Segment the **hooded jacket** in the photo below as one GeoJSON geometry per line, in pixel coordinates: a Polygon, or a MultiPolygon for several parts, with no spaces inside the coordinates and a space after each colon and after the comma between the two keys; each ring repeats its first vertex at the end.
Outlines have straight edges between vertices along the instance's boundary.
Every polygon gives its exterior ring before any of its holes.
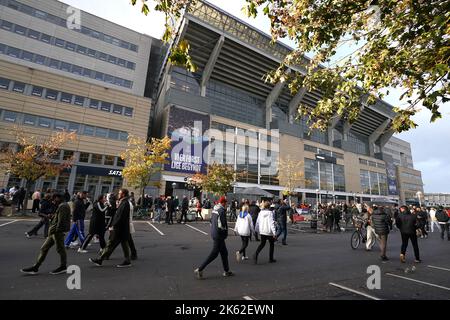
{"type": "Polygon", "coordinates": [[[389,215],[382,209],[376,209],[371,216],[372,222],[372,224],[370,224],[374,227],[376,235],[385,235],[389,234],[389,231],[391,227],[391,219],[389,215]]]}
{"type": "Polygon", "coordinates": [[[410,214],[412,213],[408,210],[403,212],[400,212],[396,220],[396,224],[402,234],[406,234],[411,235],[416,234],[417,219],[416,215],[410,214]]]}
{"type": "Polygon", "coordinates": [[[218,204],[214,206],[211,217],[211,236],[213,240],[224,240],[227,238],[228,234],[228,227],[226,217],[226,211],[224,207],[220,204],[218,204]]]}
{"type": "Polygon", "coordinates": [[[269,236],[275,236],[276,234],[276,227],[272,211],[271,211],[267,209],[263,209],[259,214],[256,223],[255,227],[255,231],[259,234],[269,236]]]}
{"type": "Polygon", "coordinates": [[[244,212],[240,212],[240,213],[237,219],[234,231],[240,236],[250,236],[253,232],[254,234],[254,228],[252,219],[251,215],[247,212],[246,211],[244,212]]]}

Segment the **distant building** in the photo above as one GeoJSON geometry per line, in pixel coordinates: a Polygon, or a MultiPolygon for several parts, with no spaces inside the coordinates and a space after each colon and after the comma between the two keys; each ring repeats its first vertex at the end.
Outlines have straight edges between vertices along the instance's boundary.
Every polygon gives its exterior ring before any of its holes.
{"type": "Polygon", "coordinates": [[[450,193],[425,193],[424,196],[424,200],[427,206],[437,206],[441,205],[445,207],[450,207],[450,193]]]}

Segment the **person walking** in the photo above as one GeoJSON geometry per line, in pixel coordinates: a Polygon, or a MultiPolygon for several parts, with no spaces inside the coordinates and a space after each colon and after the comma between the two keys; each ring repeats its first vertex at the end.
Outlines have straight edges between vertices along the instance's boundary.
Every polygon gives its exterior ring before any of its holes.
{"type": "Polygon", "coordinates": [[[65,189],[64,196],[63,194],[64,200],[64,201],[68,203],[71,199],[70,193],[69,193],[68,189],[65,189]]]}
{"type": "Polygon", "coordinates": [[[65,202],[63,202],[63,195],[59,194],[54,194],[52,197],[53,205],[57,208],[51,221],[51,225],[49,229],[49,234],[42,246],[36,262],[33,266],[21,269],[21,272],[29,274],[36,274],[44,261],[50,249],[53,245],[56,245],[56,250],[60,257],[60,266],[51,272],[50,273],[55,275],[56,274],[66,273],[67,269],[67,257],[64,242],[64,233],[70,230],[70,219],[71,211],[69,205],[65,202]]]}
{"type": "Polygon", "coordinates": [[[70,231],[65,240],[65,246],[67,247],[76,245],[76,243],[73,243],[75,235],[77,235],[80,241],[80,245],[85,241],[84,228],[84,222],[86,211],[86,205],[84,201],[86,197],[87,193],[85,192],[79,192],[75,201],[74,202],[73,215],[72,219],[73,223],[70,231]]]}
{"type": "Polygon", "coordinates": [[[366,223],[367,240],[366,241],[366,251],[371,251],[376,241],[376,234],[372,224],[372,220],[373,208],[369,206],[366,209],[366,214],[365,212],[364,216],[366,223]]]}
{"type": "Polygon", "coordinates": [[[156,198],[154,203],[155,209],[155,215],[153,221],[154,222],[162,223],[161,222],[161,220],[164,203],[162,194],[160,197],[156,198]]]}
{"type": "Polygon", "coordinates": [[[98,235],[99,243],[102,250],[106,247],[105,237],[104,239],[106,228],[106,221],[105,214],[109,207],[106,204],[106,199],[104,195],[100,195],[97,200],[93,205],[93,209],[90,221],[89,228],[89,232],[85,240],[79,249],[78,248],[78,253],[87,253],[88,251],[86,250],[88,245],[94,236],[94,235],[98,235]]]}
{"type": "Polygon", "coordinates": [[[416,212],[418,223],[418,227],[420,231],[421,235],[420,237],[423,238],[428,238],[428,234],[426,230],[427,221],[428,221],[428,213],[419,207],[416,208],[416,212]]]}
{"type": "Polygon", "coordinates": [[[269,241],[270,248],[269,249],[269,262],[273,263],[277,261],[274,258],[274,242],[276,239],[276,227],[272,212],[273,211],[269,210],[270,206],[270,202],[264,200],[263,204],[263,208],[259,214],[256,223],[255,227],[255,231],[261,236],[261,241],[253,257],[254,264],[257,264],[259,254],[265,246],[266,242],[269,241]]]}
{"type": "Polygon", "coordinates": [[[382,261],[387,261],[389,260],[386,255],[388,235],[391,228],[392,221],[389,215],[385,211],[384,207],[375,208],[371,217],[372,221],[371,225],[372,225],[375,231],[376,235],[378,235],[380,243],[380,257],[382,261]]]}
{"type": "Polygon", "coordinates": [[[184,224],[186,224],[187,220],[187,214],[189,207],[189,203],[188,199],[186,195],[184,195],[182,200],[181,207],[181,212],[180,221],[179,219],[178,223],[183,223],[183,216],[184,218],[184,224]]]}
{"type": "Polygon", "coordinates": [[[167,212],[165,221],[168,225],[173,224],[173,214],[175,210],[174,201],[172,198],[172,197],[169,196],[167,199],[166,206],[167,204],[167,212]]]}
{"type": "Polygon", "coordinates": [[[39,212],[39,206],[41,198],[41,193],[39,189],[38,189],[33,193],[32,198],[33,203],[32,206],[32,213],[36,213],[36,211],[39,212]]]}
{"type": "Polygon", "coordinates": [[[246,249],[248,246],[250,237],[253,232],[254,234],[254,227],[253,223],[252,218],[249,212],[249,205],[243,205],[237,219],[234,231],[235,231],[237,235],[241,237],[242,245],[240,250],[236,252],[236,258],[239,263],[242,260],[247,260],[248,258],[246,254],[246,249]]]}
{"type": "Polygon", "coordinates": [[[17,211],[20,211],[24,209],[24,202],[26,198],[26,191],[22,186],[17,193],[17,211]]]}
{"type": "Polygon", "coordinates": [[[417,220],[417,216],[411,213],[407,206],[401,206],[400,211],[398,215],[396,220],[396,224],[401,233],[402,243],[401,249],[400,260],[402,263],[406,263],[406,250],[410,239],[414,249],[415,259],[416,264],[421,262],[416,232],[417,220]]]}
{"type": "Polygon", "coordinates": [[[282,243],[282,245],[287,245],[286,238],[287,240],[287,216],[288,212],[290,209],[290,207],[288,203],[288,199],[284,199],[276,212],[276,218],[279,228],[276,234],[276,238],[277,238],[282,234],[283,234],[282,243]]]}
{"type": "Polygon", "coordinates": [[[434,227],[438,227],[437,228],[440,232],[440,227],[436,217],[436,210],[433,206],[433,208],[431,208],[429,213],[430,217],[430,229],[433,234],[434,231],[434,227]]]}
{"type": "Polygon", "coordinates": [[[334,230],[339,232],[341,231],[340,224],[339,225],[342,215],[342,213],[340,207],[335,204],[333,204],[333,212],[334,226],[334,230]]]}
{"type": "Polygon", "coordinates": [[[133,234],[135,233],[135,230],[133,222],[134,207],[131,201],[129,201],[130,207],[129,221],[130,227],[130,231],[128,239],[128,243],[130,250],[130,259],[133,260],[137,260],[137,252],[132,235],[133,234]]]}
{"type": "MultiPolygon", "coordinates": [[[[258,215],[261,210],[259,206],[257,205],[255,201],[252,201],[249,207],[249,212],[251,216],[253,225],[254,227],[256,224],[256,220],[257,222],[258,215]]],[[[256,241],[260,241],[257,233],[255,229],[253,233],[256,241]]],[[[251,237],[250,238],[251,240],[251,237]]]]}
{"type": "Polygon", "coordinates": [[[230,222],[236,221],[237,217],[236,213],[237,209],[237,200],[233,199],[231,202],[230,207],[230,222]]]}
{"type": "Polygon", "coordinates": [[[223,276],[226,277],[234,275],[229,269],[228,256],[228,252],[225,241],[228,235],[228,228],[226,216],[226,208],[227,200],[225,196],[221,196],[218,204],[214,206],[211,217],[211,235],[213,242],[213,246],[212,250],[209,255],[206,259],[201,265],[201,266],[195,269],[194,272],[198,279],[202,279],[204,269],[213,261],[217,258],[219,254],[220,254],[224,271],[223,276]]]}
{"type": "Polygon", "coordinates": [[[106,197],[106,205],[107,209],[105,213],[105,221],[106,225],[105,230],[107,230],[109,228],[113,218],[116,212],[117,208],[117,204],[116,197],[114,193],[108,193],[106,197]]]}
{"type": "Polygon", "coordinates": [[[38,224],[29,231],[25,233],[26,237],[29,238],[34,235],[35,236],[37,236],[37,233],[39,229],[43,226],[44,226],[44,237],[47,238],[48,236],[49,225],[51,216],[54,214],[55,209],[54,205],[52,201],[51,194],[46,194],[42,200],[41,201],[41,206],[39,210],[39,215],[41,219],[38,224]]]}
{"type": "Polygon", "coordinates": [[[129,191],[126,189],[120,189],[118,197],[119,203],[117,210],[110,227],[111,236],[105,248],[101,253],[98,258],[91,258],[88,260],[98,266],[102,266],[103,260],[108,259],[119,244],[121,244],[124,255],[124,261],[116,267],[131,267],[129,241],[130,235],[130,210],[129,191]]]}
{"type": "Polygon", "coordinates": [[[439,224],[441,231],[441,239],[444,240],[444,234],[447,233],[447,238],[449,242],[450,240],[449,227],[449,221],[450,219],[446,211],[441,205],[438,209],[438,210],[436,213],[436,218],[439,224]]]}

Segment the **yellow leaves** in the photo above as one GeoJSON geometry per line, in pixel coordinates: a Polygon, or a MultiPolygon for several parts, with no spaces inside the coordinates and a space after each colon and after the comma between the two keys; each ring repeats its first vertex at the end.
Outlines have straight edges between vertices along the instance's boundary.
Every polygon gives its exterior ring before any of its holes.
{"type": "Polygon", "coordinates": [[[285,159],[279,159],[278,170],[278,178],[281,184],[285,185],[285,192],[290,194],[295,190],[293,189],[300,187],[304,181],[303,166],[303,162],[295,160],[289,156],[285,159]]]}

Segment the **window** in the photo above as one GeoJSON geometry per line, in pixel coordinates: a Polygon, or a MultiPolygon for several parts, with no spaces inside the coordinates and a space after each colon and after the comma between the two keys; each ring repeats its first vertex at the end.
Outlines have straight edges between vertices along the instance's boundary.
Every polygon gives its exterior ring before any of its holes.
{"type": "Polygon", "coordinates": [[[117,58],[113,56],[109,55],[108,58],[108,62],[115,64],[116,64],[116,62],[117,58]]]}
{"type": "Polygon", "coordinates": [[[117,157],[117,166],[119,167],[123,167],[125,166],[125,162],[121,157],[117,157]]]}
{"type": "Polygon", "coordinates": [[[25,89],[25,83],[18,82],[14,82],[13,89],[14,92],[23,93],[25,89]]]}
{"type": "Polygon", "coordinates": [[[1,43],[0,44],[0,53],[5,54],[6,52],[6,45],[5,45],[1,43]]]}
{"type": "Polygon", "coordinates": [[[91,76],[92,71],[90,69],[86,68],[84,68],[83,71],[83,76],[88,77],[90,78],[91,76]]]}
{"type": "Polygon", "coordinates": [[[11,81],[9,79],[1,78],[0,79],[0,89],[6,89],[6,91],[9,87],[9,85],[11,81]]]}
{"type": "Polygon", "coordinates": [[[14,32],[21,35],[25,35],[26,31],[26,28],[22,26],[18,25],[16,25],[15,28],[14,32]]]}
{"type": "Polygon", "coordinates": [[[45,20],[47,16],[47,14],[46,13],[39,10],[35,10],[34,12],[34,16],[45,20]]]}
{"type": "Polygon", "coordinates": [[[57,100],[58,92],[59,91],[48,89],[46,91],[45,97],[48,99],[53,100],[57,100]]]}
{"type": "Polygon", "coordinates": [[[123,132],[121,131],[119,135],[119,140],[124,141],[128,141],[128,134],[127,132],[123,132]]]}
{"type": "Polygon", "coordinates": [[[18,113],[12,111],[4,110],[3,119],[5,121],[9,122],[13,122],[13,123],[17,121],[18,117],[18,113]]]}
{"type": "Polygon", "coordinates": [[[60,69],[59,68],[60,61],[55,59],[50,59],[49,63],[49,67],[56,69],[60,69]]]}
{"type": "Polygon", "coordinates": [[[112,43],[112,39],[111,36],[105,35],[104,34],[104,38],[103,38],[105,42],[112,43]]]}
{"type": "Polygon", "coordinates": [[[82,73],[82,68],[80,66],[72,65],[72,73],[75,74],[81,75],[82,73]]]}
{"type": "Polygon", "coordinates": [[[101,102],[101,106],[100,110],[108,112],[111,112],[111,103],[103,102],[101,102]]]}
{"type": "Polygon", "coordinates": [[[101,81],[103,81],[104,77],[104,74],[100,72],[95,72],[95,79],[101,81]]]}
{"type": "Polygon", "coordinates": [[[41,97],[43,92],[43,88],[38,86],[33,86],[31,94],[34,96],[36,96],[41,97]]]}
{"type": "Polygon", "coordinates": [[[102,138],[106,138],[108,135],[108,129],[102,128],[97,127],[96,130],[95,136],[98,137],[102,138]]]}
{"type": "Polygon", "coordinates": [[[116,157],[112,156],[105,155],[104,161],[104,165],[112,165],[110,166],[114,165],[114,162],[115,158],[116,157]]]}
{"type": "Polygon", "coordinates": [[[119,105],[114,105],[113,108],[113,113],[118,114],[122,114],[123,110],[124,107],[119,105]]]}
{"type": "Polygon", "coordinates": [[[99,55],[99,59],[105,61],[107,60],[107,55],[104,53],[100,52],[99,55]]]}
{"type": "Polygon", "coordinates": [[[40,36],[40,32],[33,30],[30,29],[28,32],[28,37],[34,39],[39,39],[40,36]]]}
{"type": "Polygon", "coordinates": [[[95,128],[95,127],[87,125],[84,125],[83,132],[84,135],[93,136],[94,136],[95,128]]]}
{"type": "Polygon", "coordinates": [[[359,162],[359,163],[364,165],[368,165],[368,161],[364,159],[361,159],[360,157],[359,162]]]}
{"type": "Polygon", "coordinates": [[[317,153],[317,147],[316,147],[309,145],[305,144],[304,146],[304,150],[307,151],[315,153],[317,153]]]}
{"type": "Polygon", "coordinates": [[[23,124],[31,126],[35,126],[37,123],[37,117],[33,115],[26,114],[24,115],[23,124]]]}
{"type": "Polygon", "coordinates": [[[119,131],[111,129],[110,128],[108,138],[116,140],[119,140],[119,131]]]}
{"type": "Polygon", "coordinates": [[[125,110],[124,115],[127,116],[132,117],[133,115],[133,108],[127,107],[125,107],[125,110]]]}
{"type": "Polygon", "coordinates": [[[132,69],[134,70],[135,68],[135,63],[131,62],[127,62],[127,68],[132,69]]]}
{"type": "Polygon", "coordinates": [[[377,165],[376,162],[370,161],[368,161],[369,166],[374,167],[378,166],[377,165]]]}
{"type": "Polygon", "coordinates": [[[19,49],[12,47],[8,47],[7,54],[8,55],[16,58],[20,58],[21,49],[20,51],[19,49]]]}
{"type": "Polygon", "coordinates": [[[50,43],[51,39],[51,36],[46,34],[42,33],[40,39],[42,41],[46,43],[50,43]]]}
{"type": "Polygon", "coordinates": [[[74,153],[73,151],[64,150],[63,153],[63,160],[67,160],[73,157],[74,153]]]}
{"type": "Polygon", "coordinates": [[[120,78],[114,77],[114,84],[120,86],[124,86],[124,80],[120,78]]]}
{"type": "Polygon", "coordinates": [[[81,54],[86,54],[87,52],[87,48],[79,45],[77,47],[77,52],[81,54]]]}
{"type": "Polygon", "coordinates": [[[1,23],[1,28],[8,31],[11,31],[13,27],[13,24],[11,22],[5,21],[3,20],[1,23]]]}
{"type": "Polygon", "coordinates": [[[46,60],[45,56],[40,55],[36,54],[34,56],[34,62],[38,64],[45,65],[45,58],[46,60]]]}
{"type": "Polygon", "coordinates": [[[65,41],[63,39],[57,38],[55,40],[55,45],[59,47],[65,47],[65,41]]]}
{"type": "Polygon", "coordinates": [[[126,67],[126,60],[122,59],[119,58],[118,61],[118,65],[124,67],[126,67]]]}
{"type": "Polygon", "coordinates": [[[62,71],[71,72],[71,69],[72,65],[68,63],[64,62],[61,62],[61,64],[60,68],[62,71]]]}
{"type": "Polygon", "coordinates": [[[34,54],[30,52],[26,51],[23,51],[22,54],[22,58],[23,60],[32,62],[33,60],[33,58],[34,54]]]}
{"type": "Polygon", "coordinates": [[[66,42],[65,44],[65,48],[68,50],[73,51],[75,51],[76,47],[76,44],[70,42],[66,42]]]}
{"type": "Polygon", "coordinates": [[[91,163],[94,164],[102,164],[103,156],[99,154],[92,154],[91,163]]]}
{"type": "Polygon", "coordinates": [[[116,38],[112,38],[112,44],[118,46],[120,45],[120,40],[116,38]]]}
{"type": "Polygon", "coordinates": [[[139,51],[138,50],[138,46],[134,44],[130,44],[130,50],[134,51],[135,52],[139,51]]]}
{"type": "Polygon", "coordinates": [[[72,99],[73,95],[71,94],[62,92],[61,95],[61,99],[60,101],[65,103],[69,103],[69,105],[72,101],[72,99]]]}
{"type": "Polygon", "coordinates": [[[68,127],[68,131],[71,132],[79,132],[80,130],[80,124],[76,123],[74,123],[70,122],[68,127]]]}
{"type": "Polygon", "coordinates": [[[81,96],[75,96],[74,103],[76,105],[80,106],[84,106],[84,104],[85,98],[81,96]]]}
{"type": "Polygon", "coordinates": [[[92,30],[91,31],[91,36],[98,39],[100,38],[100,33],[96,31],[92,30]]]}
{"type": "Polygon", "coordinates": [[[88,163],[89,161],[89,155],[91,154],[87,153],[81,152],[79,158],[79,162],[81,162],[88,163]]]}
{"type": "Polygon", "coordinates": [[[87,54],[92,57],[95,57],[96,55],[96,51],[92,49],[88,49],[87,54]]]}
{"type": "Polygon", "coordinates": [[[55,120],[54,127],[54,129],[64,131],[62,130],[67,130],[68,126],[68,122],[60,120],[55,120]]]}
{"type": "Polygon", "coordinates": [[[114,83],[114,77],[110,75],[105,74],[104,81],[108,83],[114,83]]]}
{"type": "Polygon", "coordinates": [[[124,85],[123,86],[127,88],[130,88],[131,90],[133,83],[134,82],[127,80],[122,80],[124,81],[124,85]]]}
{"type": "Polygon", "coordinates": [[[39,117],[38,125],[41,127],[46,128],[51,128],[52,126],[52,119],[47,118],[43,117],[39,117]]]}
{"type": "Polygon", "coordinates": [[[100,100],[90,99],[89,107],[94,109],[98,109],[99,101],[100,100]]]}
{"type": "Polygon", "coordinates": [[[127,49],[129,49],[129,45],[131,45],[127,42],[123,41],[120,42],[120,47],[127,49]]]}

